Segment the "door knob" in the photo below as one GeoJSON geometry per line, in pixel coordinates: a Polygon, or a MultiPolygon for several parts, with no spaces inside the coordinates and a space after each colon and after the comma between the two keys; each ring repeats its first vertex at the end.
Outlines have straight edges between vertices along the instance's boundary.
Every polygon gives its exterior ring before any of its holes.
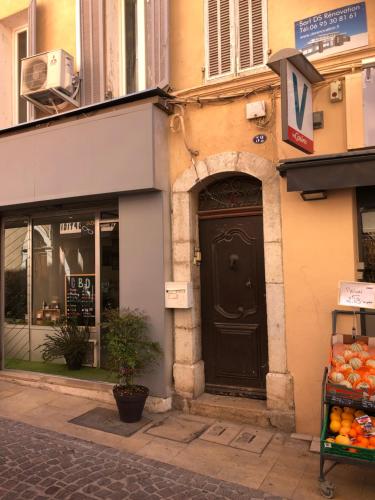
{"type": "Polygon", "coordinates": [[[252,286],[251,280],[249,278],[245,285],[247,288],[251,288],[252,286]]]}

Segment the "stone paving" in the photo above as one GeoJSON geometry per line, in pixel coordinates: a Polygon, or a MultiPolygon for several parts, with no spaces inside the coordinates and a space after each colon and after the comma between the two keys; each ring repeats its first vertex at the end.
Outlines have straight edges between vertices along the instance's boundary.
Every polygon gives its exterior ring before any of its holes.
{"type": "Polygon", "coordinates": [[[201,500],[228,499],[241,499],[252,500],[261,499],[276,500],[281,498],[272,495],[231,483],[211,478],[170,465],[129,453],[61,434],[35,427],[8,419],[0,418],[0,499],[5,500],[40,500],[52,498],[78,500],[84,499],[143,500],[171,499],[180,500],[190,499],[201,500]]]}

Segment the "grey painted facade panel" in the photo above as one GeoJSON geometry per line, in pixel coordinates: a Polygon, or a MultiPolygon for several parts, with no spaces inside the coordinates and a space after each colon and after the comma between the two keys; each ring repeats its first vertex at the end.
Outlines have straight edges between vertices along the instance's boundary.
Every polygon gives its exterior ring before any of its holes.
{"type": "Polygon", "coordinates": [[[166,122],[167,116],[150,102],[142,105],[127,107],[121,107],[111,111],[101,112],[89,117],[85,116],[39,129],[32,129],[0,137],[0,207],[51,200],[142,190],[159,189],[166,186],[168,177],[167,166],[165,159],[167,144],[166,122]],[[160,165],[164,172],[154,172],[160,165]],[[162,160],[157,159],[160,153],[162,160]]]}
{"type": "Polygon", "coordinates": [[[158,366],[141,378],[140,382],[150,387],[152,396],[166,397],[170,396],[172,381],[173,346],[172,341],[172,313],[164,307],[164,284],[166,279],[170,279],[171,274],[170,251],[169,202],[169,192],[157,192],[132,195],[120,196],[119,203],[120,237],[120,307],[138,308],[148,315],[151,326],[151,337],[161,343],[164,354],[158,366]]]}

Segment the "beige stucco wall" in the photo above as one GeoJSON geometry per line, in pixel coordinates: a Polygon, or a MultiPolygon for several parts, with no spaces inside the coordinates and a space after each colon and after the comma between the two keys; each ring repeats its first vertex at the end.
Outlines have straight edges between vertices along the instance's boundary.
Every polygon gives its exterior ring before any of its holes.
{"type": "MultiPolygon", "coordinates": [[[[75,18],[76,10],[76,0],[37,0],[37,52],[40,52],[62,48],[75,57],[76,55],[76,22],[75,18]]],[[[30,0],[1,0],[0,5],[0,20],[4,19],[28,8],[30,0]]]]}
{"type": "MultiPolygon", "coordinates": [[[[323,368],[328,356],[330,325],[330,312],[336,305],[338,279],[354,279],[357,241],[356,237],[353,193],[348,191],[329,193],[328,200],[305,204],[297,193],[286,193],[284,180],[280,179],[282,219],[282,241],[286,320],[287,364],[294,381],[297,427],[298,431],[317,432],[319,424],[320,383],[323,368]]],[[[279,159],[305,156],[300,152],[280,141],[280,100],[277,86],[278,78],[267,69],[223,81],[204,82],[204,0],[171,0],[171,86],[177,97],[182,99],[198,97],[215,98],[226,94],[248,93],[247,97],[235,99],[231,102],[210,104],[188,104],[179,111],[184,114],[187,144],[199,152],[197,160],[204,160],[211,156],[230,151],[252,153],[276,165],[279,159]],[[245,119],[245,103],[266,99],[269,116],[271,108],[271,92],[267,90],[250,96],[252,90],[270,84],[274,85],[275,111],[266,129],[258,128],[256,123],[245,119]],[[255,145],[252,141],[253,135],[265,132],[268,138],[263,145],[255,145]]],[[[37,0],[37,52],[61,47],[76,56],[75,0],[37,0]]],[[[316,0],[312,2],[268,0],[268,47],[274,53],[280,49],[294,46],[294,21],[321,12],[352,3],[344,0],[316,0]]],[[[324,128],[315,132],[315,154],[344,152],[347,147],[345,102],[332,104],[329,100],[328,85],[316,86],[314,93],[314,110],[324,110],[324,128]]],[[[320,60],[315,64],[326,76],[328,81],[356,71],[362,58],[374,55],[375,35],[375,1],[366,0],[370,46],[320,60]]],[[[181,131],[170,130],[170,164],[172,185],[191,165],[191,158],[185,146],[181,131]]],[[[1,0],[0,5],[0,20],[28,7],[28,0],[1,0]]]]}
{"type": "MultiPolygon", "coordinates": [[[[281,197],[283,269],[284,274],[287,354],[288,369],[294,380],[297,431],[318,434],[320,422],[320,393],[323,368],[327,362],[331,329],[331,310],[337,307],[337,286],[340,279],[355,280],[357,236],[354,192],[350,190],[330,192],[327,200],[311,203],[303,202],[298,193],[286,193],[286,180],[280,179],[281,197]]],[[[255,122],[245,119],[245,103],[265,99],[270,112],[271,92],[267,91],[225,103],[205,104],[187,104],[183,110],[187,145],[198,152],[197,161],[227,151],[250,152],[273,162],[275,168],[279,159],[307,156],[281,141],[280,97],[275,86],[276,108],[274,118],[266,129],[258,128],[255,122]],[[252,141],[253,135],[265,132],[268,140],[262,145],[255,145],[252,141]]],[[[171,7],[172,76],[171,85],[178,98],[185,99],[220,97],[226,94],[243,93],[266,84],[277,84],[279,79],[268,70],[220,81],[204,82],[204,17],[203,0],[193,0],[188,3],[178,0],[171,7]]],[[[330,103],[328,82],[360,70],[361,59],[375,55],[375,2],[366,1],[370,46],[321,59],[314,64],[326,75],[326,82],[314,88],[313,111],[324,111],[324,128],[314,132],[315,155],[347,152],[347,116],[345,102],[330,103]]],[[[283,48],[294,46],[294,21],[321,12],[351,4],[343,0],[304,2],[299,0],[268,0],[269,47],[273,53],[283,48]]],[[[172,185],[191,165],[191,157],[185,148],[182,133],[170,131],[170,160],[172,185]]]]}
{"type": "MultiPolygon", "coordinates": [[[[323,368],[327,362],[331,335],[331,311],[337,307],[338,281],[343,280],[351,281],[355,279],[356,248],[355,201],[352,190],[330,192],[326,200],[307,203],[302,200],[298,193],[286,193],[286,182],[282,181],[282,213],[284,272],[286,303],[286,323],[288,366],[294,377],[297,428],[305,432],[317,434],[319,428],[320,416],[319,402],[323,368]]],[[[350,333],[350,326],[339,320],[338,328],[348,328],[347,333],[350,333]]]]}
{"type": "Polygon", "coordinates": [[[29,4],[29,0],[2,0],[0,3],[0,19],[2,19],[15,14],[18,12],[27,8],[29,4]]]}
{"type": "Polygon", "coordinates": [[[76,26],[75,22],[76,6],[76,0],[37,0],[37,51],[40,52],[62,48],[76,58],[76,26]]]}

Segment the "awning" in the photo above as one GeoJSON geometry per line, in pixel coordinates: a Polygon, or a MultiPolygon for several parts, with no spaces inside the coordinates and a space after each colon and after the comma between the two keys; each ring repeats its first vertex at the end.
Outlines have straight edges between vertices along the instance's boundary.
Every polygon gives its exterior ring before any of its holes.
{"type": "Polygon", "coordinates": [[[287,191],[314,191],[350,188],[375,185],[375,149],[367,149],[358,151],[343,153],[285,160],[280,161],[280,164],[277,168],[282,176],[287,178],[287,191]]]}

